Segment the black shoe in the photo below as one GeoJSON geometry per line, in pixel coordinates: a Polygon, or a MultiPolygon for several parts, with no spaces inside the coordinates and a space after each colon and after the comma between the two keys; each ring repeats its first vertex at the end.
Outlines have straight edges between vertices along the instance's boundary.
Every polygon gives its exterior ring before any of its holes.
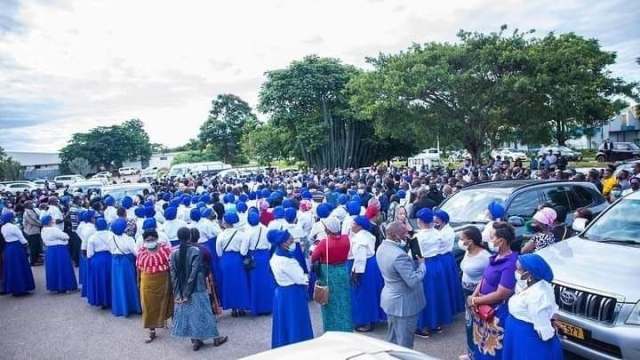
{"type": "Polygon", "coordinates": [[[234,309],[233,311],[232,309],[232,317],[236,318],[236,317],[240,316],[238,315],[238,311],[234,309]]]}
{"type": "Polygon", "coordinates": [[[238,316],[241,317],[242,317],[246,316],[246,312],[243,310],[239,310],[238,312],[238,316]]]}
{"type": "Polygon", "coordinates": [[[202,347],[203,343],[201,340],[192,340],[193,346],[193,351],[197,351],[202,347]]]}
{"type": "Polygon", "coordinates": [[[221,336],[214,339],[214,346],[216,347],[220,346],[228,341],[228,337],[226,336],[221,336]]]}
{"type": "Polygon", "coordinates": [[[425,330],[416,330],[415,333],[416,336],[423,338],[429,338],[431,337],[431,333],[429,331],[425,330]]]}

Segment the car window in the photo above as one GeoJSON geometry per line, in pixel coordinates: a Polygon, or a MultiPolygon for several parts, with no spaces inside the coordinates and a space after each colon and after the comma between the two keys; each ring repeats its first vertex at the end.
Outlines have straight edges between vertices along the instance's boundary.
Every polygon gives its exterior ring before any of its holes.
{"type": "Polygon", "coordinates": [[[623,143],[615,143],[614,146],[615,149],[618,150],[628,150],[629,148],[629,146],[627,144],[623,143]]]}
{"type": "Polygon", "coordinates": [[[509,206],[507,213],[510,216],[518,216],[526,218],[529,218],[533,216],[540,202],[539,195],[538,191],[532,190],[516,195],[509,206]]]}
{"type": "Polygon", "coordinates": [[[594,202],[594,198],[592,193],[584,187],[578,186],[573,186],[571,191],[568,193],[572,205],[571,210],[578,209],[576,208],[586,207],[590,205],[594,202]]]}
{"type": "Polygon", "coordinates": [[[567,209],[572,209],[569,200],[570,192],[568,187],[562,186],[556,187],[548,188],[543,191],[545,196],[545,200],[552,203],[556,206],[560,205],[565,207],[567,209]]]}
{"type": "Polygon", "coordinates": [[[636,214],[640,212],[640,200],[625,199],[615,205],[611,208],[592,225],[587,230],[582,236],[586,239],[596,241],[600,241],[615,240],[633,242],[640,245],[640,241],[637,236],[640,231],[640,218],[636,216],[629,216],[629,214],[636,214]]]}

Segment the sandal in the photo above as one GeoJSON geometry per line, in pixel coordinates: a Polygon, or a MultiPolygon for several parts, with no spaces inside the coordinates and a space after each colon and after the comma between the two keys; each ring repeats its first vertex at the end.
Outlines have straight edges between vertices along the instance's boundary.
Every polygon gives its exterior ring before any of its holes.
{"type": "Polygon", "coordinates": [[[145,339],[145,343],[151,343],[157,336],[155,330],[153,330],[149,332],[148,337],[149,338],[145,339]]]}
{"type": "Polygon", "coordinates": [[[373,327],[369,325],[370,326],[365,326],[357,327],[355,330],[362,333],[369,332],[373,331],[373,327]]]}
{"type": "Polygon", "coordinates": [[[214,339],[214,346],[217,347],[222,345],[228,341],[228,336],[222,336],[214,339]]]}

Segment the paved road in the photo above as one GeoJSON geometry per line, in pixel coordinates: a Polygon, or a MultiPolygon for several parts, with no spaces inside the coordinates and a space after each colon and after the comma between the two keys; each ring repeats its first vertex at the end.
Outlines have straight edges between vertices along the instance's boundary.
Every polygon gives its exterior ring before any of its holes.
{"type": "MultiPolygon", "coordinates": [[[[0,359],[22,360],[53,359],[185,359],[235,359],[270,349],[271,336],[271,317],[245,318],[233,318],[226,313],[219,318],[219,331],[230,338],[228,343],[218,348],[207,346],[196,353],[191,350],[189,341],[170,337],[165,330],[160,330],[158,339],[151,344],[143,343],[146,332],[142,328],[140,317],[116,318],[109,312],[89,306],[77,293],[62,295],[48,293],[44,290],[43,267],[35,267],[34,272],[37,289],[34,294],[24,297],[0,296],[0,359]]],[[[460,315],[454,324],[430,339],[416,339],[416,350],[444,359],[455,359],[463,352],[465,344],[463,319],[460,315]]],[[[310,304],[315,335],[321,334],[321,321],[318,305],[310,304]]],[[[370,335],[379,338],[384,337],[385,328],[381,327],[370,335]]]]}

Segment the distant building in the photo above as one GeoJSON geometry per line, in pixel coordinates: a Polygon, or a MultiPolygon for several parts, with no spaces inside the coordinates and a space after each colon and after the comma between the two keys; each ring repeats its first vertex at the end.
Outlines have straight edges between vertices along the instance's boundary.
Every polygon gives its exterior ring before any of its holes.
{"type": "Polygon", "coordinates": [[[155,167],[159,169],[164,168],[169,169],[174,158],[180,152],[168,152],[166,153],[156,153],[152,154],[149,160],[145,162],[140,160],[128,161],[123,163],[123,167],[132,167],[138,169],[143,169],[149,167],[155,167]]]}
{"type": "Polygon", "coordinates": [[[640,120],[637,115],[638,105],[634,105],[626,108],[608,120],[603,126],[595,128],[593,132],[593,136],[584,136],[567,141],[567,145],[579,149],[597,149],[600,144],[607,138],[614,142],[633,142],[640,145],[640,120]]]}
{"type": "Polygon", "coordinates": [[[23,178],[31,180],[31,179],[44,178],[51,179],[60,174],[60,165],[61,161],[58,153],[26,152],[6,151],[6,154],[21,165],[23,173],[23,178]]]}

